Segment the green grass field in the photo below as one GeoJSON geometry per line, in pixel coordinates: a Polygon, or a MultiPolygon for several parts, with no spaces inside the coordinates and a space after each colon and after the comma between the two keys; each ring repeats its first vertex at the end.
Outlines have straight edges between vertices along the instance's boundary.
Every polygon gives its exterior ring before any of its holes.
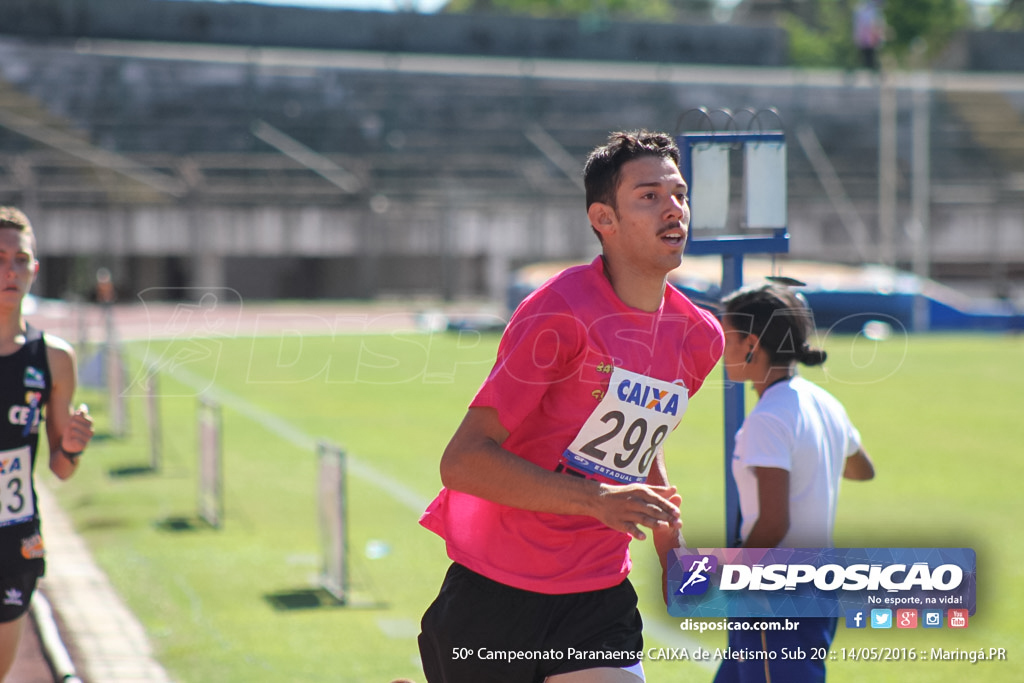
{"type": "MultiPolygon", "coordinates": [[[[374,683],[405,677],[423,682],[415,645],[419,617],[435,594],[447,564],[442,541],[417,525],[418,514],[439,488],[438,457],[493,359],[498,336],[439,334],[191,340],[131,344],[132,364],[159,362],[164,463],[160,473],[139,472],[149,463],[147,426],[141,397],[130,399],[131,431],[124,439],[102,438],[109,425],[104,396],[85,392],[101,433],[74,480],[61,483],[40,472],[149,636],[159,659],[181,683],[348,681],[374,683]],[[345,447],[351,456],[348,509],[354,605],[284,609],[275,597],[310,592],[321,565],[314,441],[327,439],[345,447]],[[223,404],[226,522],[219,531],[196,524],[196,402],[202,390],[223,404]]],[[[1019,391],[1024,387],[1024,338],[1003,336],[916,336],[873,343],[859,336],[824,339],[830,358],[824,370],[805,370],[805,376],[822,383],[845,403],[876,463],[877,479],[843,485],[836,538],[837,546],[967,546],[978,552],[979,608],[967,631],[847,631],[841,624],[834,647],[1006,648],[1009,662],[832,662],[829,667],[831,681],[1018,681],[1024,623],[1021,581],[1024,553],[1016,539],[1024,508],[1017,490],[1024,477],[1019,391]]],[[[691,546],[721,546],[723,525],[721,383],[716,370],[667,444],[669,473],[683,494],[686,537],[691,546]]],[[[653,546],[634,543],[634,582],[641,597],[649,647],[725,647],[725,636],[717,632],[695,639],[664,613],[653,546]]],[[[714,668],[689,661],[646,661],[648,681],[711,680],[714,668]]]]}

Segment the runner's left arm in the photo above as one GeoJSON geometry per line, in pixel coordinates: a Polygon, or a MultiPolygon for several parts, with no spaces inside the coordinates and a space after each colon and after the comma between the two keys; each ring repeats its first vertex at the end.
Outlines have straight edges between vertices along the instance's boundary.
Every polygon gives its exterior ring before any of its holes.
{"type": "MultiPolygon", "coordinates": [[[[674,527],[667,525],[659,525],[652,529],[653,542],[662,567],[662,581],[663,597],[667,603],[667,589],[668,555],[669,551],[681,547],[682,535],[682,527],[674,527]]],[[[664,451],[660,450],[652,464],[646,483],[652,486],[670,486],[664,459],[664,451]]],[[[682,498],[678,495],[673,495],[669,500],[677,506],[681,506],[682,498]]]]}
{"type": "Polygon", "coordinates": [[[853,455],[847,457],[844,466],[843,476],[845,479],[865,481],[874,478],[875,473],[873,461],[863,448],[859,448],[853,455]]]}
{"type": "Polygon", "coordinates": [[[47,336],[47,354],[52,381],[52,385],[46,413],[46,430],[50,453],[49,464],[51,470],[59,479],[66,479],[74,474],[80,457],[93,435],[92,421],[84,404],[78,409],[72,410],[72,401],[76,387],[76,366],[74,352],[70,345],[57,337],[47,336]]]}

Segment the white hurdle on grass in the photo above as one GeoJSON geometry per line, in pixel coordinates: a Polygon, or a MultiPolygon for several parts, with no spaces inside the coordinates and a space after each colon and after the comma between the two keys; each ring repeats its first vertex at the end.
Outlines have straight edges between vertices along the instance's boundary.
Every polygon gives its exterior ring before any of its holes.
{"type": "Polygon", "coordinates": [[[221,429],[222,425],[220,404],[204,397],[199,397],[197,425],[198,439],[198,477],[199,485],[198,508],[199,517],[205,521],[213,528],[218,529],[222,526],[224,513],[223,496],[223,477],[221,429]]]}
{"type": "Polygon", "coordinates": [[[316,447],[319,465],[318,498],[322,548],[324,556],[323,569],[320,579],[321,587],[343,604],[349,601],[348,551],[347,487],[346,453],[337,446],[325,441],[319,441],[316,447]]]}
{"type": "Polygon", "coordinates": [[[105,333],[104,356],[111,425],[111,433],[118,438],[123,438],[128,430],[128,418],[126,396],[126,377],[123,354],[121,344],[117,334],[112,307],[107,306],[103,308],[105,333]]]}
{"type": "Polygon", "coordinates": [[[146,404],[147,422],[149,430],[150,462],[150,469],[154,472],[159,472],[162,464],[162,426],[159,402],[159,393],[158,368],[155,364],[148,367],[144,382],[144,392],[146,404]]]}

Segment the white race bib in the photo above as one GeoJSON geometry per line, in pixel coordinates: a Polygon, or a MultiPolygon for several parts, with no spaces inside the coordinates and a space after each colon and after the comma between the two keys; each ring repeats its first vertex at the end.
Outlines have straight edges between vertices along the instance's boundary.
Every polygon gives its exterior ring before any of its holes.
{"type": "Polygon", "coordinates": [[[646,481],[652,463],[668,434],[677,427],[688,405],[688,389],[681,383],[670,383],[618,368],[614,368],[607,392],[563,455],[563,462],[569,467],[625,483],[641,483],[646,481]]]}
{"type": "Polygon", "coordinates": [[[16,449],[0,452],[0,527],[27,521],[34,517],[35,507],[31,478],[31,451],[29,445],[16,449]]]}

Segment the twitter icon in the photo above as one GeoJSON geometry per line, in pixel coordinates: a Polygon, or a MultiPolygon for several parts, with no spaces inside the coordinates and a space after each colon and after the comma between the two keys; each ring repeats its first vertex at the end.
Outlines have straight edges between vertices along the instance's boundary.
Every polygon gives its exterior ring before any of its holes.
{"type": "Polygon", "coordinates": [[[888,629],[892,628],[892,613],[890,609],[871,609],[871,627],[878,629],[888,629]]]}

